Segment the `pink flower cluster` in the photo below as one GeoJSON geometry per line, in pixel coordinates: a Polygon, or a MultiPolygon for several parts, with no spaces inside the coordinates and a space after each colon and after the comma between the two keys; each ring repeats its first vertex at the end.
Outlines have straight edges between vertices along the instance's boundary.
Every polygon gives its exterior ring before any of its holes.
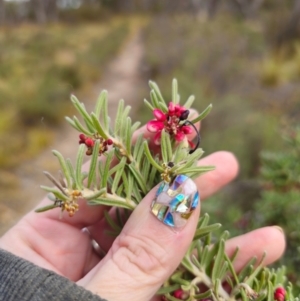
{"type": "MultiPolygon", "coordinates": [[[[152,120],[147,123],[147,128],[149,132],[155,133],[154,139],[154,143],[160,145],[161,135],[163,129],[172,136],[173,136],[176,141],[179,142],[183,141],[187,135],[193,132],[192,126],[186,125],[182,121],[187,119],[189,112],[188,110],[178,104],[175,105],[174,103],[170,102],[168,107],[168,111],[166,114],[159,109],[154,109],[153,114],[156,119],[152,120]]],[[[188,141],[191,147],[193,147],[193,143],[190,141],[188,141]]]]}

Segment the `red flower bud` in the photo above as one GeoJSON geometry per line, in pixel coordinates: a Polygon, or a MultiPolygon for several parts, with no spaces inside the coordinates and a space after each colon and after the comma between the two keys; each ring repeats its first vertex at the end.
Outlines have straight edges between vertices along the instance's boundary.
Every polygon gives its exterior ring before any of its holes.
{"type": "Polygon", "coordinates": [[[178,289],[174,291],[173,296],[178,299],[182,299],[183,301],[183,295],[184,293],[182,289],[178,289]]]}
{"type": "Polygon", "coordinates": [[[282,287],[278,287],[274,292],[274,300],[279,301],[283,301],[285,300],[286,290],[282,287]]]}
{"type": "Polygon", "coordinates": [[[80,140],[85,141],[87,137],[83,134],[80,134],[79,136],[80,140]]]}
{"type": "Polygon", "coordinates": [[[90,138],[87,138],[85,141],[86,146],[88,147],[92,147],[94,144],[94,140],[90,138]]]}
{"type": "Polygon", "coordinates": [[[113,143],[112,139],[107,139],[107,141],[106,141],[108,145],[112,145],[113,143]]]}

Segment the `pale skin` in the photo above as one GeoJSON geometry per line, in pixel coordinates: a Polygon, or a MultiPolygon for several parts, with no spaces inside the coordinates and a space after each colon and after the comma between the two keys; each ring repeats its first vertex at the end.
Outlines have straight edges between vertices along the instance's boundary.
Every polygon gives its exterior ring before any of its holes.
{"type": "MultiPolygon", "coordinates": [[[[55,272],[66,277],[96,294],[110,301],[117,301],[127,299],[134,301],[147,301],[161,300],[154,295],[158,289],[177,267],[184,255],[192,239],[200,212],[200,207],[195,211],[184,228],[175,231],[159,222],[150,211],[150,205],[155,193],[155,187],[149,193],[132,213],[120,235],[115,239],[106,236],[104,232],[108,227],[104,217],[104,211],[109,208],[103,206],[89,207],[84,200],[79,202],[79,210],[74,217],[69,217],[65,211],[61,219],[58,208],[44,213],[36,213],[32,211],[25,216],[0,239],[0,247],[37,265],[55,272]],[[91,239],[96,240],[101,247],[108,254],[103,258],[95,252],[91,243],[91,239]],[[81,230],[88,228],[90,234],[86,231],[81,230]]],[[[260,258],[265,250],[267,254],[263,264],[268,265],[281,257],[285,248],[285,241],[283,232],[278,226],[261,228],[246,234],[228,240],[226,244],[226,250],[229,255],[233,253],[238,245],[240,252],[234,264],[237,272],[254,256],[260,258]]],[[[215,165],[215,170],[205,174],[195,180],[202,201],[216,192],[235,178],[238,172],[238,164],[236,158],[229,152],[221,151],[210,155],[200,160],[198,165],[215,165]]],[[[142,133],[150,139],[152,134],[146,132],[144,127],[134,134],[142,133]]],[[[37,206],[41,207],[49,204],[49,200],[45,199],[37,206]]],[[[114,216],[114,208],[109,211],[114,216]]]]}

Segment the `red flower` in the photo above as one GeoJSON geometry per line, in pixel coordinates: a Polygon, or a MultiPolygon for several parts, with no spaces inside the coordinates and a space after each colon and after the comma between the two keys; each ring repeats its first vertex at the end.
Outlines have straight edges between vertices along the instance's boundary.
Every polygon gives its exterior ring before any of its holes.
{"type": "MultiPolygon", "coordinates": [[[[186,135],[191,134],[193,131],[192,127],[184,124],[183,120],[187,118],[189,112],[183,107],[177,104],[175,106],[171,101],[168,107],[168,111],[166,114],[159,109],[154,109],[153,114],[156,119],[152,120],[147,123],[147,128],[149,132],[156,133],[154,137],[154,143],[160,145],[161,133],[163,129],[172,136],[174,137],[177,142],[183,141],[186,137],[186,135]]],[[[188,141],[191,147],[193,147],[193,143],[190,141],[188,141]]]]}

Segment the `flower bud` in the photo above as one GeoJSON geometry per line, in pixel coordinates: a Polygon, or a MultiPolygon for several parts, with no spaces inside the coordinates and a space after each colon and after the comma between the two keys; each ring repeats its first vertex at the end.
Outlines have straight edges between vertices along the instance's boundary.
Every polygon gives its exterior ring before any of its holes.
{"type": "Polygon", "coordinates": [[[79,136],[80,140],[85,141],[87,137],[83,134],[80,134],[79,136]]]}
{"type": "Polygon", "coordinates": [[[278,287],[274,292],[274,300],[279,301],[283,301],[285,300],[286,290],[282,287],[278,287]]]}
{"type": "Polygon", "coordinates": [[[92,147],[94,144],[94,140],[90,138],[87,138],[85,141],[86,146],[88,147],[92,147]]]}
{"type": "Polygon", "coordinates": [[[182,289],[178,289],[174,291],[173,295],[175,298],[183,300],[183,295],[184,293],[182,289]]]}

